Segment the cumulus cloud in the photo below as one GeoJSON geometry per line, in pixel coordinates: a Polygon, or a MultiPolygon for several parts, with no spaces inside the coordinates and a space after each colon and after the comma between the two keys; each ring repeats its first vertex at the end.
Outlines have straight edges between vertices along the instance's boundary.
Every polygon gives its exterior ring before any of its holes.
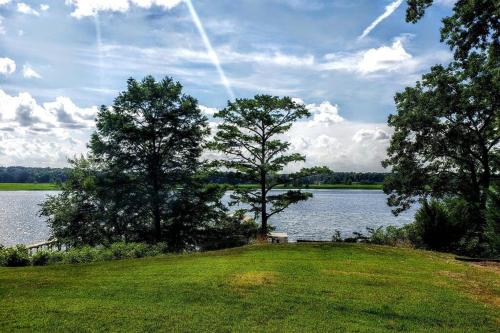
{"type": "Polygon", "coordinates": [[[40,6],[40,10],[43,11],[48,11],[50,8],[50,6],[46,4],[41,4],[40,6]]]}
{"type": "Polygon", "coordinates": [[[30,127],[30,129],[36,131],[49,130],[55,128],[90,128],[94,125],[93,121],[97,113],[97,107],[87,108],[83,108],[77,107],[68,97],[59,97],[53,102],[48,102],[41,105],[27,92],[22,92],[15,96],[11,96],[0,89],[0,124],[25,127],[30,127]]]}
{"type": "Polygon", "coordinates": [[[326,62],[318,66],[323,70],[341,70],[355,72],[363,76],[374,74],[399,72],[410,73],[414,72],[422,67],[426,67],[428,62],[442,62],[451,58],[449,52],[437,52],[427,57],[414,57],[404,48],[405,37],[400,37],[395,39],[390,46],[384,45],[380,47],[368,49],[353,53],[332,53],[325,56],[326,62]]]}
{"type": "Polygon", "coordinates": [[[315,119],[315,115],[324,113],[313,113],[312,117],[306,120],[297,122],[293,125],[290,131],[283,136],[290,142],[292,151],[306,156],[306,162],[293,165],[288,171],[294,171],[306,166],[325,165],[336,171],[384,171],[380,163],[386,156],[386,151],[392,131],[386,124],[382,123],[355,122],[344,119],[339,113],[339,108],[336,104],[326,101],[320,104],[306,104],[299,97],[293,100],[300,103],[315,107],[311,109],[329,110],[329,113],[336,115],[335,121],[327,122],[328,126],[323,122],[315,119]]]}
{"type": "MultiPolygon", "coordinates": [[[[292,172],[304,167],[323,165],[327,166],[336,171],[383,171],[381,161],[386,158],[386,151],[389,141],[391,131],[385,123],[377,123],[355,122],[344,119],[339,113],[339,107],[327,100],[319,104],[312,103],[306,104],[301,98],[293,98],[295,102],[305,105],[311,110],[312,116],[308,119],[296,122],[287,133],[282,135],[281,139],[290,142],[291,152],[298,153],[306,156],[306,162],[300,162],[290,165],[284,172],[292,172]],[[324,116],[325,114],[329,116],[334,115],[333,120],[325,116],[328,121],[326,123],[314,116],[324,116]]],[[[205,154],[205,158],[215,158],[220,157],[212,152],[205,154]]],[[[212,133],[216,132],[217,122],[211,122],[212,133]]]]}
{"type": "Polygon", "coordinates": [[[9,75],[15,72],[16,68],[16,64],[14,60],[11,59],[6,57],[7,58],[0,58],[0,74],[3,75],[9,75]]]}
{"type": "Polygon", "coordinates": [[[320,104],[307,104],[306,107],[311,113],[313,117],[312,121],[316,123],[323,124],[327,126],[341,122],[345,120],[339,115],[339,110],[338,105],[332,105],[329,101],[325,101],[320,104]]]}
{"type": "Polygon", "coordinates": [[[0,6],[7,4],[12,0],[0,0],[0,6]]]}
{"type": "Polygon", "coordinates": [[[97,111],[97,107],[89,108],[83,108],[77,107],[68,97],[57,97],[54,102],[44,103],[44,109],[56,117],[59,127],[68,128],[89,128],[93,126],[97,111]]]}
{"type": "Polygon", "coordinates": [[[30,65],[26,64],[27,65],[23,65],[23,77],[26,78],[31,79],[33,78],[40,79],[43,77],[33,69],[30,65]]]}
{"type": "Polygon", "coordinates": [[[66,4],[74,7],[75,8],[71,15],[77,18],[92,16],[94,16],[99,12],[103,11],[124,13],[130,9],[131,5],[134,5],[143,8],[149,8],[153,6],[157,6],[166,9],[170,9],[180,4],[183,0],[108,0],[104,1],[100,0],[65,0],[66,4]]]}
{"type": "Polygon", "coordinates": [[[40,15],[38,11],[35,10],[25,3],[24,3],[20,2],[22,3],[17,3],[17,11],[24,14],[38,16],[40,15]]]}
{"type": "Polygon", "coordinates": [[[387,140],[391,137],[390,136],[387,132],[378,128],[374,128],[376,129],[362,129],[357,131],[354,135],[352,139],[353,141],[358,143],[374,141],[380,141],[387,140]]]}
{"type": "Polygon", "coordinates": [[[85,152],[90,134],[94,127],[94,121],[97,111],[97,107],[85,108],[77,107],[68,97],[58,97],[55,101],[40,104],[28,93],[24,92],[11,96],[0,89],[0,138],[2,150],[0,157],[0,165],[57,166],[64,166],[67,162],[67,158],[85,152]]]}

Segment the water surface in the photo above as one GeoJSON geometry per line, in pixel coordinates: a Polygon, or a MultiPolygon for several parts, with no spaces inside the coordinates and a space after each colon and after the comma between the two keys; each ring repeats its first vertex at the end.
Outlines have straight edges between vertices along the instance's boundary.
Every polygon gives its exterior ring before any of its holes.
{"type": "MultiPolygon", "coordinates": [[[[366,232],[367,227],[376,228],[380,226],[396,225],[400,226],[411,222],[415,212],[415,208],[397,217],[393,216],[386,204],[386,196],[382,191],[376,190],[308,190],[314,194],[313,199],[290,206],[286,211],[271,218],[270,223],[279,231],[288,233],[290,240],[304,239],[317,240],[330,240],[337,229],[344,237],[349,236],[354,232],[366,232]]],[[[57,194],[57,191],[0,191],[0,244],[6,245],[21,244],[30,244],[46,240],[49,236],[49,230],[43,218],[38,217],[39,205],[49,194],[57,194]]],[[[229,195],[226,195],[223,200],[227,203],[229,195]]]]}

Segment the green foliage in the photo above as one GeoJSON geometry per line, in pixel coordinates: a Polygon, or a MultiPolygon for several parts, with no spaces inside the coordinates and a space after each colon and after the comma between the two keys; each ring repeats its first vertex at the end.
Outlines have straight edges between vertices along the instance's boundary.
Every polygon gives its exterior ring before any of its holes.
{"type": "Polygon", "coordinates": [[[92,160],[83,157],[70,160],[71,167],[68,173],[68,181],[63,185],[61,194],[53,196],[49,196],[47,200],[41,204],[40,214],[45,217],[52,233],[52,236],[57,239],[62,243],[72,246],[97,245],[107,241],[106,235],[114,226],[107,223],[107,218],[96,191],[96,180],[97,170],[95,165],[92,160]]]}
{"type": "Polygon", "coordinates": [[[42,250],[43,251],[38,251],[34,254],[31,257],[31,262],[33,266],[43,266],[49,264],[49,263],[51,256],[51,252],[42,250]]]}
{"type": "Polygon", "coordinates": [[[287,153],[291,143],[280,140],[279,136],[288,131],[294,122],[311,115],[304,105],[296,103],[289,97],[280,98],[267,95],[258,95],[251,99],[238,99],[233,102],[229,102],[227,107],[214,115],[222,120],[214,139],[210,144],[210,148],[226,155],[217,164],[232,172],[241,180],[245,182],[256,182],[259,186],[259,190],[237,187],[232,195],[233,203],[240,202],[251,206],[248,210],[261,220],[261,236],[266,237],[268,230],[267,220],[272,216],[281,212],[294,203],[310,198],[311,194],[298,191],[289,191],[279,194],[272,194],[268,193],[278,185],[287,183],[287,177],[293,179],[319,172],[330,171],[323,168],[304,170],[298,174],[285,176],[278,174],[290,163],[306,160],[303,155],[287,153]]]}
{"type": "Polygon", "coordinates": [[[27,266],[30,264],[30,259],[28,251],[26,247],[22,245],[18,245],[14,247],[0,247],[0,266],[12,267],[16,267],[27,266]]]}
{"type": "Polygon", "coordinates": [[[435,200],[427,201],[423,201],[421,208],[417,212],[415,216],[415,227],[417,232],[420,236],[425,247],[432,250],[445,251],[457,251],[457,244],[465,232],[466,226],[464,225],[469,219],[467,215],[460,217],[460,213],[470,214],[466,207],[467,203],[462,200],[455,199],[448,202],[435,200]]]}
{"type": "Polygon", "coordinates": [[[402,227],[391,226],[375,228],[368,228],[368,238],[367,242],[374,244],[394,246],[413,247],[421,243],[421,239],[418,234],[416,228],[416,224],[409,224],[402,227]]]}
{"type": "MultiPolygon", "coordinates": [[[[443,26],[441,29],[441,41],[446,42],[455,52],[455,58],[465,60],[471,53],[478,52],[489,52],[498,57],[500,49],[500,3],[495,0],[459,0],[454,4],[453,14],[443,20],[443,26]]],[[[427,8],[433,4],[434,0],[407,0],[408,5],[406,19],[409,22],[415,23],[424,15],[427,8]]]]}
{"type": "Polygon", "coordinates": [[[77,264],[113,260],[139,258],[156,256],[161,254],[165,254],[171,251],[170,247],[165,243],[148,244],[144,243],[133,243],[117,242],[109,245],[96,247],[86,246],[74,247],[66,251],[50,251],[42,250],[37,252],[30,256],[26,248],[20,245],[10,248],[0,248],[0,266],[12,267],[33,265],[34,266],[41,266],[65,263],[66,264],[77,264]]]}
{"type": "Polygon", "coordinates": [[[500,257],[500,185],[498,182],[491,190],[491,194],[490,194],[486,212],[486,218],[487,224],[485,234],[486,241],[488,245],[487,249],[485,251],[494,257],[500,257]]]}
{"type": "MultiPolygon", "coordinates": [[[[42,204],[41,215],[46,217],[55,239],[72,247],[93,246],[104,246],[122,241],[131,242],[167,242],[172,251],[181,251],[196,247],[204,232],[226,218],[227,210],[220,202],[223,192],[221,188],[207,185],[208,169],[200,157],[205,144],[205,138],[209,132],[207,120],[201,113],[196,99],[182,93],[182,86],[168,77],[158,82],[150,76],[139,82],[133,79],[128,80],[127,90],[118,95],[111,107],[101,107],[96,122],[97,131],[93,134],[89,147],[91,151],[88,157],[83,157],[72,160],[69,175],[61,194],[51,197],[42,204]]],[[[122,257],[119,246],[115,244],[109,253],[110,257],[122,257]]],[[[75,250],[74,262],[87,260],[84,253],[75,250]]],[[[145,255],[146,249],[137,247],[134,254],[125,254],[131,257],[145,255]]]]}
{"type": "MultiPolygon", "coordinates": [[[[493,254],[499,237],[497,223],[491,221],[490,189],[493,177],[500,173],[500,107],[498,96],[500,89],[500,2],[488,0],[458,0],[454,6],[452,16],[444,18],[441,33],[441,40],[447,43],[454,52],[454,61],[447,66],[435,66],[417,84],[395,95],[397,114],[389,116],[389,125],[395,129],[388,152],[388,157],[382,165],[392,168],[393,174],[385,179],[384,190],[389,196],[389,205],[395,207],[396,214],[406,209],[416,200],[429,197],[439,200],[452,197],[454,202],[433,202],[424,205],[417,216],[416,224],[425,244],[431,248],[448,249],[476,256],[493,254]]],[[[415,23],[424,15],[427,8],[433,4],[434,0],[408,0],[407,21],[415,23]]]]}
{"type": "MultiPolygon", "coordinates": [[[[466,66],[461,67],[455,63],[447,67],[439,66],[433,67],[430,73],[423,76],[423,82],[417,82],[416,86],[406,88],[404,92],[395,95],[397,114],[389,116],[389,125],[395,129],[388,150],[388,158],[382,163],[386,167],[391,167],[393,173],[386,178],[384,189],[389,196],[389,205],[396,207],[395,213],[408,208],[418,197],[428,195],[438,198],[448,195],[458,195],[482,211],[485,207],[492,176],[499,171],[500,148],[498,144],[500,140],[499,124],[500,116],[497,93],[500,89],[500,71],[491,66],[483,56],[470,57],[466,66]]],[[[480,229],[484,224],[483,218],[470,222],[480,229]]]]}
{"type": "Polygon", "coordinates": [[[88,263],[99,260],[100,251],[94,247],[88,246],[84,246],[79,248],[72,248],[65,252],[63,260],[64,263],[73,264],[88,263]]]}
{"type": "Polygon", "coordinates": [[[151,75],[139,82],[131,78],[127,83],[127,90],[121,93],[114,101],[112,107],[101,107],[96,120],[97,129],[90,142],[90,148],[96,161],[103,164],[106,174],[104,178],[107,195],[115,198],[114,217],[121,216],[120,212],[131,212],[145,220],[140,226],[153,229],[151,234],[157,242],[162,240],[162,230],[171,215],[169,208],[179,188],[186,187],[200,166],[200,158],[205,138],[209,133],[207,120],[200,111],[197,100],[190,96],[182,94],[182,85],[168,77],[158,82],[151,75]]]}

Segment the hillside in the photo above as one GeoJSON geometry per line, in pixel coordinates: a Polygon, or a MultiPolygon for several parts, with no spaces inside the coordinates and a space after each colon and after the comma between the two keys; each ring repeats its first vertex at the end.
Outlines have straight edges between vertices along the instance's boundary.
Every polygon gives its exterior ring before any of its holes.
{"type": "Polygon", "coordinates": [[[500,303],[500,280],[497,268],[475,266],[455,261],[451,255],[405,249],[356,244],[289,244],[285,245],[257,245],[200,254],[176,255],[153,258],[96,263],[92,264],[18,268],[0,268],[0,331],[9,332],[14,330],[33,331],[219,331],[262,332],[285,331],[346,331],[369,332],[402,331],[445,332],[500,331],[498,314],[500,303]]]}

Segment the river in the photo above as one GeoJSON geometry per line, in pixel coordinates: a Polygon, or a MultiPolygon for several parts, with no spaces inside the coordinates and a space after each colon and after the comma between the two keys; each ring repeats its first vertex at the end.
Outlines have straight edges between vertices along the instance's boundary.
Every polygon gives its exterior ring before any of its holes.
{"type": "MultiPolygon", "coordinates": [[[[330,240],[336,229],[345,237],[355,232],[366,232],[367,227],[376,228],[380,226],[394,225],[399,226],[412,222],[416,207],[395,218],[386,204],[386,196],[382,191],[376,190],[307,190],[315,195],[312,199],[291,206],[286,211],[271,218],[270,223],[279,231],[288,233],[290,241],[294,241],[298,239],[323,240],[330,240]]],[[[38,216],[39,204],[49,195],[58,193],[51,191],[0,191],[0,244],[6,245],[23,244],[30,244],[46,240],[49,236],[49,230],[43,218],[38,216]]],[[[228,196],[225,196],[224,202],[228,202],[228,196]]]]}

